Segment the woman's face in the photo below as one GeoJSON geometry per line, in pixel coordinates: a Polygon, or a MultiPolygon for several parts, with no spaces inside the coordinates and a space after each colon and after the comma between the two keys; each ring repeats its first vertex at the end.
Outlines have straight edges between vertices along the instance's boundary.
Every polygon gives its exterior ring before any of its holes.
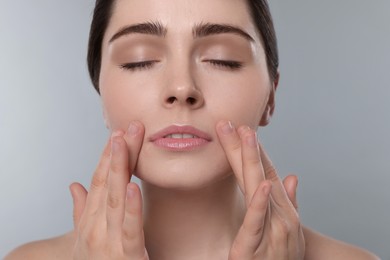
{"type": "Polygon", "coordinates": [[[136,175],[143,180],[155,185],[168,188],[189,189],[200,188],[231,175],[231,169],[216,134],[215,125],[222,119],[231,121],[236,126],[244,124],[254,128],[272,111],[273,101],[273,88],[268,73],[265,55],[260,39],[250,16],[246,1],[242,0],[131,0],[117,0],[103,42],[101,74],[99,83],[105,119],[108,126],[112,131],[119,129],[126,130],[131,121],[138,120],[145,125],[145,135],[136,170],[136,175]]]}

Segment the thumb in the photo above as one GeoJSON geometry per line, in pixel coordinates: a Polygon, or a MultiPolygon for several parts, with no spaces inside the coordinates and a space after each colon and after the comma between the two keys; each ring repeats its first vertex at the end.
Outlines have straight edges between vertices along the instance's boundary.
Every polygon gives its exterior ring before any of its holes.
{"type": "Polygon", "coordinates": [[[72,183],[69,187],[73,201],[73,217],[74,229],[77,230],[78,225],[86,204],[86,200],[88,193],[87,191],[82,184],[75,182],[77,183],[72,183]]]}
{"type": "Polygon", "coordinates": [[[298,179],[297,176],[293,175],[289,175],[285,177],[283,181],[283,185],[290,200],[294,206],[295,209],[298,210],[298,205],[296,196],[297,192],[298,179]]]}

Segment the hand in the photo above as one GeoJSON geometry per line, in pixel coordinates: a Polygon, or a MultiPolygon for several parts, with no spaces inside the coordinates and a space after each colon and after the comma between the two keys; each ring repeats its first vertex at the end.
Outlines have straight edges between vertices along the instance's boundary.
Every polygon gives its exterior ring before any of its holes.
{"type": "Polygon", "coordinates": [[[236,130],[230,122],[220,122],[217,126],[217,132],[221,143],[224,149],[238,182],[239,186],[245,197],[247,212],[229,253],[229,260],[269,259],[276,260],[298,260],[304,258],[305,248],[305,242],[297,211],[295,192],[296,188],[296,177],[290,176],[284,181],[285,188],[271,162],[257,141],[256,132],[248,127],[242,126],[236,130]]]}
{"type": "Polygon", "coordinates": [[[75,244],[73,254],[73,259],[126,259],[145,260],[149,259],[145,246],[143,229],[141,192],[137,184],[130,182],[131,174],[135,167],[142,144],[144,129],[141,123],[133,122],[126,133],[119,131],[113,133],[105,148],[97,168],[93,176],[89,193],[80,183],[73,183],[70,187],[74,205],[74,222],[75,244]],[[128,151],[127,144],[130,146],[128,151]]]}

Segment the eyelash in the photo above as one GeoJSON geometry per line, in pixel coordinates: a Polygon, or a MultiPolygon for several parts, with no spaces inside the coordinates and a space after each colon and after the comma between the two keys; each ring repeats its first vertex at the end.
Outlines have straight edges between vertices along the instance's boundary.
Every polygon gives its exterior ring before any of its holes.
{"type": "Polygon", "coordinates": [[[154,63],[159,61],[153,60],[149,60],[151,61],[146,61],[136,62],[128,63],[120,65],[121,68],[127,70],[134,71],[138,70],[147,69],[153,66],[154,63]]]}
{"type": "MultiPolygon", "coordinates": [[[[209,59],[211,60],[204,60],[204,62],[207,62],[215,66],[220,67],[226,68],[233,71],[233,70],[237,70],[241,69],[243,65],[242,62],[235,61],[229,60],[215,60],[209,59]]],[[[148,61],[143,61],[137,62],[127,63],[120,65],[121,68],[125,70],[133,71],[146,69],[150,68],[155,64],[153,63],[159,62],[156,60],[152,60],[148,61]]]]}
{"type": "Polygon", "coordinates": [[[229,60],[204,60],[204,61],[208,62],[213,65],[219,67],[223,67],[227,68],[231,70],[237,70],[241,68],[242,68],[243,65],[242,62],[235,61],[229,60]]]}

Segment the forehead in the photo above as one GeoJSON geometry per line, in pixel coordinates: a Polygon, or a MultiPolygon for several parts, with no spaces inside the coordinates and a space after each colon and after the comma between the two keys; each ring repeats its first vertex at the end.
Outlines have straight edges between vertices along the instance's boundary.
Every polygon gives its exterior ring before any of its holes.
{"type": "Polygon", "coordinates": [[[114,34],[117,29],[130,24],[134,24],[142,22],[155,21],[161,22],[168,30],[168,34],[181,33],[190,33],[195,25],[202,23],[214,23],[229,24],[234,25],[243,29],[255,39],[258,39],[256,28],[252,21],[248,5],[246,0],[116,0],[114,6],[112,16],[106,32],[106,37],[114,34]]]}

